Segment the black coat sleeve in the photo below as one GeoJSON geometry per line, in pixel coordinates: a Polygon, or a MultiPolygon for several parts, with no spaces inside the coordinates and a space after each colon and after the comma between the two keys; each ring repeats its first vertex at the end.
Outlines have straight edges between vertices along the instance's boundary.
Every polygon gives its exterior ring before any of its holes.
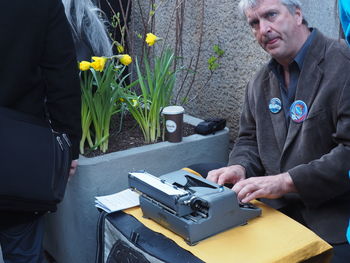
{"type": "Polygon", "coordinates": [[[79,153],[79,142],[81,134],[81,96],[77,62],[76,58],[74,45],[70,28],[64,12],[63,4],[58,0],[49,0],[55,3],[50,6],[47,30],[45,39],[44,48],[40,62],[42,73],[46,83],[46,105],[49,113],[53,128],[59,131],[65,132],[69,135],[73,145],[73,158],[77,160],[79,153]]]}

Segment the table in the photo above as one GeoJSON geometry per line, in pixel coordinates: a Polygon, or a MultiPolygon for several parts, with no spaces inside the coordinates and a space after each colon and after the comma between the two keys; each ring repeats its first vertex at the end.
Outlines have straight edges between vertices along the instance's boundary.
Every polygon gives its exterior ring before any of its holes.
{"type": "MultiPolygon", "coordinates": [[[[159,248],[157,253],[162,254],[167,254],[172,258],[171,263],[176,262],[176,256],[180,251],[186,251],[191,259],[186,260],[186,262],[229,263],[227,262],[250,263],[275,263],[279,262],[283,263],[306,262],[330,262],[332,247],[314,233],[302,225],[274,209],[271,208],[261,202],[255,201],[254,204],[262,209],[262,215],[249,221],[247,225],[236,227],[206,239],[194,246],[190,246],[180,237],[149,219],[142,218],[142,210],[138,207],[124,210],[124,214],[131,215],[141,225],[149,230],[153,233],[160,233],[166,240],[170,240],[177,248],[177,252],[165,252],[164,248],[159,248]],[[318,260],[313,261],[316,255],[318,260]]],[[[111,243],[114,238],[113,227],[111,223],[114,214],[106,216],[106,224],[109,226],[104,229],[104,237],[111,243]]],[[[114,228],[129,224],[130,220],[122,222],[118,222],[114,228]]],[[[149,249],[155,251],[157,249],[156,245],[152,247],[152,240],[148,240],[149,249]]],[[[163,245],[165,241],[161,241],[159,244],[163,245]]],[[[112,244],[108,245],[110,250],[112,244]]],[[[103,247],[101,250],[107,251],[103,247]]]]}

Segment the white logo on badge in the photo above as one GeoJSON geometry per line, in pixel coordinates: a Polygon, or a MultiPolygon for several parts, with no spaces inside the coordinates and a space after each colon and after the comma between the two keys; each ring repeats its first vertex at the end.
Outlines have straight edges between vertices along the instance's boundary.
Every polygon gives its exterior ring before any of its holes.
{"type": "Polygon", "coordinates": [[[169,133],[172,133],[176,131],[177,126],[175,122],[171,120],[167,120],[166,123],[166,128],[169,133]]]}

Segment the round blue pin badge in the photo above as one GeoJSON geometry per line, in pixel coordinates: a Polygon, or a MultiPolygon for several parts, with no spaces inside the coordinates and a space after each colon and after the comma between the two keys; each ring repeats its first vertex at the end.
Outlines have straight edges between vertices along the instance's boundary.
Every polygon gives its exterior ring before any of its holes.
{"type": "Polygon", "coordinates": [[[278,98],[272,98],[270,101],[269,106],[269,110],[273,113],[275,114],[281,111],[282,107],[282,104],[280,99],[278,98]]]}
{"type": "Polygon", "coordinates": [[[306,103],[301,100],[297,100],[291,105],[290,110],[290,116],[293,121],[297,123],[299,123],[303,122],[306,118],[308,113],[308,109],[306,103]]]}

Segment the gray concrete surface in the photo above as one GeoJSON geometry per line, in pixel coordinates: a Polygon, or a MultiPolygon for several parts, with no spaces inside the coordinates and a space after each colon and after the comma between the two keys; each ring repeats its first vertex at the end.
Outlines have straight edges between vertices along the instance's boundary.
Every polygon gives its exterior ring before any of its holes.
{"type": "Polygon", "coordinates": [[[336,0],[301,0],[303,9],[304,10],[305,16],[311,27],[317,27],[326,35],[333,38],[339,38],[339,21],[335,4],[336,0]]]}

